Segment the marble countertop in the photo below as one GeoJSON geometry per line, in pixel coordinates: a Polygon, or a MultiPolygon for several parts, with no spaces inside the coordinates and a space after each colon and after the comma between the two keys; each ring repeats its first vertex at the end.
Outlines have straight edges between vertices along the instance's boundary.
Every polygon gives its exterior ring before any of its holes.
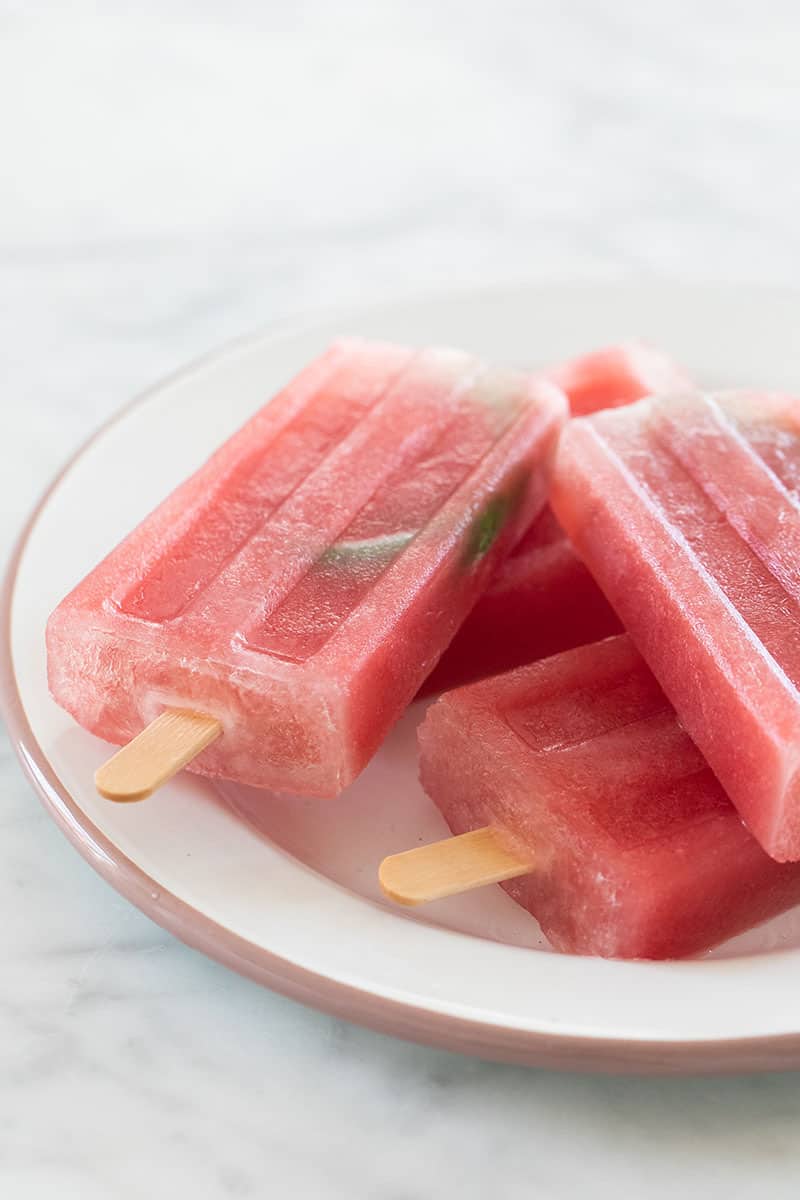
{"type": "MultiPolygon", "coordinates": [[[[800,21],[795,4],[615,0],[365,3],[145,0],[136,5],[0,2],[0,312],[0,548],[4,554],[36,494],[75,445],[132,394],[189,358],[246,329],[324,306],[499,279],[671,277],[794,283],[800,262],[798,125],[800,21]]],[[[0,1191],[14,1200],[135,1198],[176,1192],[201,1198],[290,1194],[322,1200],[622,1196],[787,1197],[798,1194],[800,1081],[796,1075],[690,1081],[572,1077],[484,1064],[390,1040],[316,1014],[239,979],[172,940],[101,882],[45,817],[0,734],[0,1191]]]]}

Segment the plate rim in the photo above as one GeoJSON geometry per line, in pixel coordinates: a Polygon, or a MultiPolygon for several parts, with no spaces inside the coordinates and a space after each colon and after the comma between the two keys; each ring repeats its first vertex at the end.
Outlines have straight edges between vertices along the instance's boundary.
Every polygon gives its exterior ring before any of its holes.
{"type": "MultiPolygon", "coordinates": [[[[490,1060],[565,1070],[661,1074],[726,1073],[800,1068],[800,1032],[695,1040],[647,1039],[536,1031],[455,1015],[375,993],[310,970],[233,932],[163,886],[129,858],[93,824],[58,777],[33,732],[21,698],[12,657],[12,612],[18,572],[30,537],[51,496],[75,464],[105,432],[167,387],[250,345],[300,335],[336,314],[342,319],[364,308],[330,309],[295,318],[285,318],[222,343],[162,377],[121,406],[76,447],[39,496],[15,541],[0,586],[0,714],[6,723],[14,753],[48,813],[79,853],[112,887],[178,940],[226,967],[270,989],[317,1010],[393,1036],[490,1060]]],[[[400,303],[446,301],[447,297],[540,289],[547,283],[515,281],[499,284],[427,292],[375,307],[390,309],[400,303]]],[[[654,281],[559,280],[550,287],[653,287],[654,281]]],[[[797,298],[797,289],[748,284],[748,290],[797,298]]],[[[663,280],[668,289],[682,286],[677,281],[663,280]]]]}

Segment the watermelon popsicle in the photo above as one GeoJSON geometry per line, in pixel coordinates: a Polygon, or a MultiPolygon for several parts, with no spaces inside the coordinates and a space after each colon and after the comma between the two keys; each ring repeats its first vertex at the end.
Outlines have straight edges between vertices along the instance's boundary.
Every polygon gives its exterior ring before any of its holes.
{"type": "Polygon", "coordinates": [[[419,732],[422,783],[457,837],[386,860],[380,872],[385,891],[406,902],[448,894],[474,884],[501,881],[511,897],[535,916],[551,943],[560,951],[623,958],[672,958],[698,953],[800,902],[800,864],[776,864],[750,835],[629,638],[623,634],[446,694],[431,707],[419,732]]]}
{"type": "MultiPolygon", "coordinates": [[[[621,631],[620,621],[575,551],[548,504],[538,516],[509,556],[501,563],[492,582],[469,615],[422,689],[425,694],[442,691],[621,631]]],[[[627,404],[648,395],[685,390],[691,386],[685,373],[665,353],[642,343],[627,343],[592,352],[548,370],[547,374],[565,390],[573,416],[627,404]]]]}
{"type": "Polygon", "coordinates": [[[563,531],[549,505],[545,506],[508,557],[500,565],[496,574],[421,689],[423,696],[445,691],[619,632],[622,624],[563,531]]]}
{"type": "Polygon", "coordinates": [[[800,860],[800,417],[800,401],[783,396],[729,394],[643,401],[626,409],[573,422],[560,450],[553,493],[553,507],[696,742],[756,838],[778,860],[800,860]]]}
{"type": "Polygon", "coordinates": [[[47,630],[49,684],[54,697],[83,727],[119,745],[174,713],[202,714],[218,735],[192,763],[194,770],[263,787],[322,796],[336,794],[359,773],[410,699],[484,586],[492,569],[545,501],[545,464],[567,409],[559,388],[528,375],[492,369],[468,355],[447,348],[422,351],[356,341],[338,343],[306,369],[132,532],[54,611],[47,630]]]}
{"type": "Polygon", "coordinates": [[[671,357],[658,348],[642,342],[631,341],[592,351],[550,368],[546,372],[549,378],[558,384],[568,397],[571,415],[576,416],[590,414],[602,409],[625,406],[646,396],[687,389],[690,385],[689,377],[671,357]]]}

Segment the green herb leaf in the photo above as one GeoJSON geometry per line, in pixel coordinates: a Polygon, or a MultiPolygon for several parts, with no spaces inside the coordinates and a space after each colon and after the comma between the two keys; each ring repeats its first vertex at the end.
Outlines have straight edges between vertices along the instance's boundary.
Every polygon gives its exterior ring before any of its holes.
{"type": "Polygon", "coordinates": [[[475,520],[468,533],[465,557],[467,563],[471,564],[481,559],[489,550],[498,536],[512,508],[511,498],[501,495],[493,498],[475,520]]]}
{"type": "Polygon", "coordinates": [[[345,568],[352,563],[380,560],[386,562],[398,554],[411,542],[417,531],[399,531],[392,534],[380,535],[373,538],[338,542],[329,547],[321,557],[320,561],[329,565],[340,565],[345,568]]]}

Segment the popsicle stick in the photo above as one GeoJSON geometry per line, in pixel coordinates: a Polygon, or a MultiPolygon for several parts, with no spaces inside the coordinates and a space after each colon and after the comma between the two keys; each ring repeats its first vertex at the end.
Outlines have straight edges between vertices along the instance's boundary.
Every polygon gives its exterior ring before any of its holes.
{"type": "Polygon", "coordinates": [[[218,720],[205,714],[188,710],[167,709],[129,743],[121,749],[95,773],[95,782],[98,792],[105,798],[119,802],[127,802],[145,799],[182,769],[222,733],[222,726],[218,720]]]}
{"type": "Polygon", "coordinates": [[[489,884],[501,882],[530,872],[534,867],[533,858],[523,858],[506,844],[496,829],[486,827],[384,858],[379,870],[379,880],[384,893],[396,903],[411,906],[446,897],[489,884]]]}

